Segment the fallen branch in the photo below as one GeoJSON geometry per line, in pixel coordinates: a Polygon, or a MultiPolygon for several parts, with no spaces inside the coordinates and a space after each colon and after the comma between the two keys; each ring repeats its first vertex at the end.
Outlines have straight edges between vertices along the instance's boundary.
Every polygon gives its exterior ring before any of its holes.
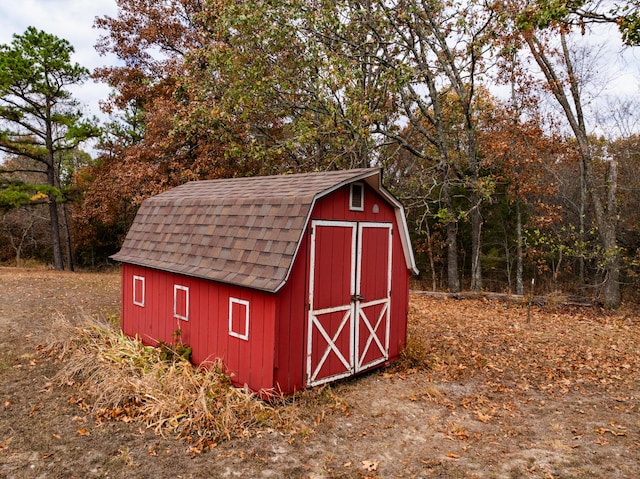
{"type": "MultiPolygon", "coordinates": [[[[513,294],[489,292],[463,292],[455,293],[411,290],[410,293],[416,295],[435,297],[448,298],[460,300],[483,299],[525,304],[528,300],[528,296],[513,294]]],[[[588,298],[572,295],[548,295],[546,296],[534,296],[531,301],[533,305],[543,307],[547,305],[564,306],[595,307],[599,304],[588,298]]]]}

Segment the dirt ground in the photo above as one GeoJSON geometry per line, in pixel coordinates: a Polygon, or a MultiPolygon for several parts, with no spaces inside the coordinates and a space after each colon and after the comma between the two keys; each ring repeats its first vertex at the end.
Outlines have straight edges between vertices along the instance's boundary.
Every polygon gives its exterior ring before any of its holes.
{"type": "Polygon", "coordinates": [[[46,343],[58,315],[80,322],[88,315],[103,316],[119,314],[119,275],[115,273],[58,273],[50,271],[0,268],[0,478],[160,478],[434,478],[635,478],[640,472],[640,318],[631,307],[611,315],[596,309],[534,309],[528,319],[526,307],[482,300],[459,301],[412,296],[410,326],[410,361],[331,386],[330,392],[344,407],[316,409],[309,407],[301,413],[309,427],[303,432],[289,434],[266,429],[218,444],[215,448],[193,455],[184,440],[159,436],[139,423],[101,422],[76,404],[83,393],[75,386],[58,385],[52,380],[61,366],[41,353],[39,345],[46,343]]]}

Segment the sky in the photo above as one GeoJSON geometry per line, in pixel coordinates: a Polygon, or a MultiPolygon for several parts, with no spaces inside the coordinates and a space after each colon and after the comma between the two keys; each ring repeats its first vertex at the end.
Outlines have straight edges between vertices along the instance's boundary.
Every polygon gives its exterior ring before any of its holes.
{"type": "MultiPolygon", "coordinates": [[[[102,31],[93,28],[94,18],[101,16],[116,16],[117,9],[115,0],[0,0],[0,44],[8,44],[12,42],[14,34],[23,34],[28,27],[32,26],[70,42],[76,50],[72,60],[92,71],[97,67],[114,64],[116,60],[112,57],[100,57],[94,47],[102,31]]],[[[107,85],[95,82],[89,78],[83,85],[69,89],[86,109],[87,116],[100,116],[99,101],[108,97],[109,91],[107,85]]]]}

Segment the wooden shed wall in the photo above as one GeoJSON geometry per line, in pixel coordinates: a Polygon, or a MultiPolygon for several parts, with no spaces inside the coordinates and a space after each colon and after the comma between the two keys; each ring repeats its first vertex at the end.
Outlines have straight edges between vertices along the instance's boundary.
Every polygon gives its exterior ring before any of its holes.
{"type": "Polygon", "coordinates": [[[307,310],[309,259],[308,251],[309,235],[305,232],[288,281],[278,294],[275,317],[277,318],[276,327],[275,360],[274,366],[275,388],[285,393],[289,393],[305,388],[305,352],[307,325],[307,310]]]}
{"type": "Polygon", "coordinates": [[[349,211],[350,187],[346,186],[338,190],[333,194],[325,197],[318,201],[311,214],[312,219],[340,220],[364,222],[383,222],[393,224],[392,249],[392,288],[390,317],[391,327],[389,350],[389,361],[397,359],[406,342],[406,333],[408,309],[408,301],[410,272],[407,266],[400,237],[401,233],[395,214],[394,208],[381,195],[365,184],[364,195],[364,211],[349,211]],[[372,213],[373,204],[378,204],[379,213],[372,213]]]}
{"type": "Polygon", "coordinates": [[[222,359],[235,384],[241,386],[247,385],[253,390],[270,389],[273,384],[274,343],[276,299],[275,295],[258,291],[170,273],[132,265],[124,264],[122,271],[123,299],[122,328],[125,334],[140,337],[146,344],[155,345],[157,341],[174,342],[173,333],[180,328],[182,341],[193,348],[192,360],[196,365],[218,358],[222,359]],[[249,302],[249,332],[247,341],[229,334],[229,309],[230,297],[249,302]],[[174,318],[174,284],[189,288],[189,313],[188,320],[174,318]],[[133,276],[145,277],[145,306],[140,306],[133,304],[133,276]]]}

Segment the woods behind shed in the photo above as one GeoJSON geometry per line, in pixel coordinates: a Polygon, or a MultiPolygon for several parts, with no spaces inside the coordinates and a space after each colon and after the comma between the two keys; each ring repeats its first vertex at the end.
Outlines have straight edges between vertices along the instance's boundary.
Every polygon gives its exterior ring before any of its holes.
{"type": "Polygon", "coordinates": [[[405,344],[410,273],[416,270],[402,206],[382,185],[380,168],[190,182],[144,201],[120,251],[112,257],[122,263],[122,329],[129,336],[137,335],[148,344],[174,341],[172,336],[179,328],[182,341],[192,346],[192,361],[197,364],[221,358],[235,385],[287,393],[362,372],[396,359],[405,344]]]}

